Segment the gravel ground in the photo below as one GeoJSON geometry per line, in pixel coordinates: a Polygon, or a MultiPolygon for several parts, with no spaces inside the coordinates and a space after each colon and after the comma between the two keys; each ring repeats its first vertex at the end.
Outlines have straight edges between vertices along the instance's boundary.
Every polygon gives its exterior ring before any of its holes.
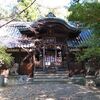
{"type": "Polygon", "coordinates": [[[73,84],[69,84],[53,83],[42,83],[40,84],[32,84],[18,85],[8,86],[0,88],[0,100],[100,100],[100,91],[96,89],[97,90],[93,89],[90,89],[84,86],[81,86],[73,84]]]}

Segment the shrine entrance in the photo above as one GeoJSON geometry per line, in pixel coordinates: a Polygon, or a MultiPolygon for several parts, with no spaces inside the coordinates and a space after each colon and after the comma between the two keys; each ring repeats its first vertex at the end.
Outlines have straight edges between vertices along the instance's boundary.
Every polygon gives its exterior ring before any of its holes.
{"type": "Polygon", "coordinates": [[[52,67],[58,69],[57,67],[59,66],[60,68],[62,65],[62,53],[61,48],[47,48],[46,50],[46,47],[43,51],[43,66],[44,70],[46,67],[46,69],[52,67]]]}
{"type": "Polygon", "coordinates": [[[55,51],[56,50],[50,49],[46,49],[45,52],[44,59],[44,63],[45,67],[47,67],[51,65],[51,64],[56,62],[55,51]]]}
{"type": "Polygon", "coordinates": [[[66,59],[64,58],[66,58],[66,54],[65,54],[68,48],[66,47],[68,46],[63,43],[57,42],[56,40],[58,39],[55,37],[48,37],[41,39],[40,42],[36,43],[36,51],[37,51],[36,55],[36,59],[40,64],[38,67],[37,65],[35,66],[37,71],[40,70],[44,70],[49,69],[50,71],[50,68],[56,68],[56,70],[63,69],[66,65],[64,63],[66,59]]]}

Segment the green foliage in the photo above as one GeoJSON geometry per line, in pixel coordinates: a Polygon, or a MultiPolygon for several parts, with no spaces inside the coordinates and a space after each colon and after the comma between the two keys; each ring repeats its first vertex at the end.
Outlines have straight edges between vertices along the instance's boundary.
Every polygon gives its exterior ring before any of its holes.
{"type": "MultiPolygon", "coordinates": [[[[97,35],[93,35],[93,37],[92,37],[88,40],[84,42],[84,43],[79,46],[83,47],[87,47],[88,48],[84,49],[80,52],[76,54],[76,57],[78,61],[82,61],[91,59],[96,58],[96,60],[99,59],[100,59],[100,37],[99,39],[97,35]]],[[[100,60],[96,61],[98,62],[100,60]]]]}
{"type": "Polygon", "coordinates": [[[77,3],[79,4],[72,5],[69,9],[69,10],[71,13],[69,17],[68,18],[69,20],[74,21],[79,21],[83,23],[90,24],[88,25],[93,24],[99,22],[100,22],[100,3],[87,3],[83,4],[77,3]]]}
{"type": "Polygon", "coordinates": [[[0,60],[2,60],[5,64],[10,65],[12,60],[13,60],[13,56],[12,58],[11,54],[9,54],[6,52],[6,48],[2,46],[0,46],[0,60]]]}
{"type": "Polygon", "coordinates": [[[100,60],[100,48],[96,47],[97,48],[90,48],[92,49],[88,48],[84,50],[84,51],[77,54],[76,56],[78,61],[82,61],[91,59],[92,58],[99,58],[100,60]]]}
{"type": "Polygon", "coordinates": [[[10,12],[9,11],[4,9],[5,8],[0,7],[0,19],[5,19],[6,21],[6,18],[10,16],[10,12]]]}
{"type": "Polygon", "coordinates": [[[100,3],[96,2],[93,3],[81,3],[83,4],[78,3],[73,5],[69,8],[70,14],[68,18],[69,20],[74,21],[79,21],[80,23],[84,23],[84,26],[89,28],[92,29],[92,34],[93,32],[92,38],[87,41],[81,45],[84,46],[84,45],[88,47],[81,52],[76,55],[76,56],[79,61],[84,61],[82,60],[88,59],[95,58],[95,57],[100,59],[100,3]]]}
{"type": "Polygon", "coordinates": [[[93,3],[86,3],[80,4],[80,3],[73,5],[69,8],[70,14],[68,18],[68,20],[73,21],[79,21],[80,23],[84,23],[85,28],[87,26],[94,29],[94,33],[98,33],[99,35],[100,31],[100,3],[95,3],[97,2],[93,3]]]}
{"type": "MultiPolygon", "coordinates": [[[[19,15],[21,16],[18,16],[19,20],[21,20],[21,19],[25,21],[32,21],[38,19],[40,12],[39,14],[38,6],[35,2],[31,7],[26,10],[24,10],[26,11],[19,15]]],[[[32,3],[32,0],[21,0],[19,3],[18,7],[17,8],[21,11],[27,7],[32,3]]]]}
{"type": "Polygon", "coordinates": [[[87,45],[87,49],[84,49],[84,51],[78,55],[78,60],[81,60],[90,59],[94,57],[98,57],[97,58],[99,57],[100,59],[100,38],[99,38],[95,35],[92,37],[87,41],[80,46],[84,46],[83,47],[85,46],[86,47],[87,45]]]}

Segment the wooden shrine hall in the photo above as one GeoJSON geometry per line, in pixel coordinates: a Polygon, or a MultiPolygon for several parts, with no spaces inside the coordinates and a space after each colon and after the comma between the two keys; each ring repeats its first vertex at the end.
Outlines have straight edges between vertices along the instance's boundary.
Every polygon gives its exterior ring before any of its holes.
{"type": "MultiPolygon", "coordinates": [[[[35,70],[36,71],[40,71],[38,70],[44,71],[48,71],[55,72],[58,70],[67,70],[70,62],[75,60],[75,57],[73,53],[74,51],[78,51],[78,45],[82,42],[84,38],[79,38],[84,32],[81,34],[81,31],[76,28],[71,26],[65,21],[61,19],[56,17],[52,14],[50,16],[50,14],[44,18],[38,20],[34,22],[29,23],[13,24],[9,25],[9,27],[17,28],[21,34],[20,39],[19,37],[18,43],[13,43],[11,47],[8,47],[7,52],[12,53],[12,57],[13,55],[15,59],[15,62],[19,64],[18,74],[29,75],[31,78],[33,75],[35,70]]],[[[83,36],[87,36],[88,38],[88,33],[87,33],[83,36]]]]}

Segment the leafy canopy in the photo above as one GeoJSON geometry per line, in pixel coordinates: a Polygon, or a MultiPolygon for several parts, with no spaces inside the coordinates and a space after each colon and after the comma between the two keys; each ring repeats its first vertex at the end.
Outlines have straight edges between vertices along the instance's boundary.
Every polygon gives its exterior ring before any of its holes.
{"type": "MultiPolygon", "coordinates": [[[[39,6],[35,3],[26,10],[24,11],[26,12],[24,12],[18,16],[19,20],[28,21],[32,21],[38,19],[39,15],[40,15],[38,7],[39,6]]],[[[21,0],[19,3],[18,7],[17,7],[19,11],[21,11],[26,8],[31,4],[33,0],[21,0]]]]}
{"type": "Polygon", "coordinates": [[[9,54],[6,52],[6,48],[2,46],[0,46],[0,60],[2,60],[5,64],[10,65],[12,60],[13,60],[13,56],[12,58],[11,54],[9,54]]]}
{"type": "Polygon", "coordinates": [[[92,3],[85,3],[79,4],[81,3],[74,4],[69,8],[70,14],[68,18],[70,21],[77,21],[81,23],[83,23],[84,26],[89,28],[91,29],[93,34],[91,38],[92,39],[89,39],[86,43],[85,41],[85,45],[87,45],[87,49],[86,49],[82,52],[80,54],[79,53],[78,60],[83,60],[88,58],[89,59],[95,57],[99,57],[100,59],[100,3],[96,2],[92,3]]]}

